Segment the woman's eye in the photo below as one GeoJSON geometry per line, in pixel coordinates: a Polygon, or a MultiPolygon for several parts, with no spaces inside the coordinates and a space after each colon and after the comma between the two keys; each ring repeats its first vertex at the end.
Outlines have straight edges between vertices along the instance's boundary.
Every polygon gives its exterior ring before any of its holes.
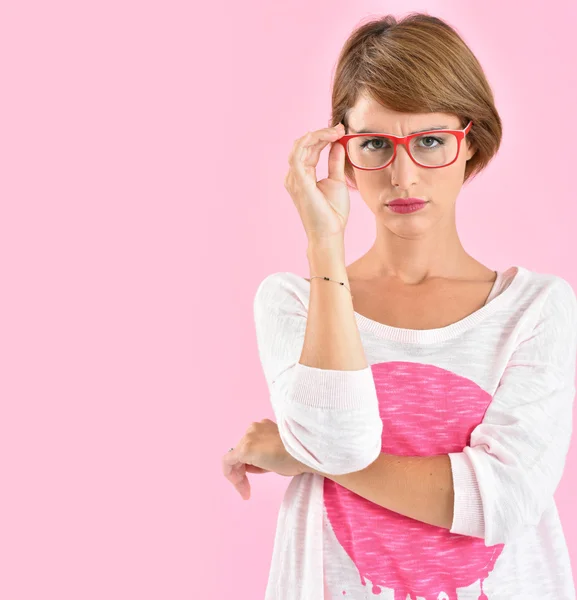
{"type": "Polygon", "coordinates": [[[386,143],[385,139],[379,138],[373,138],[364,142],[363,142],[362,146],[363,148],[367,148],[367,147],[371,150],[378,149],[382,149],[386,143]],[[369,147],[369,144],[374,144],[377,146],[375,147],[369,147]]]}
{"type": "Polygon", "coordinates": [[[422,141],[427,141],[427,143],[425,143],[425,147],[431,148],[432,147],[436,147],[435,144],[437,145],[441,145],[443,144],[442,140],[439,139],[433,136],[425,136],[419,139],[422,141]],[[433,141],[433,144],[429,143],[433,141]]]}

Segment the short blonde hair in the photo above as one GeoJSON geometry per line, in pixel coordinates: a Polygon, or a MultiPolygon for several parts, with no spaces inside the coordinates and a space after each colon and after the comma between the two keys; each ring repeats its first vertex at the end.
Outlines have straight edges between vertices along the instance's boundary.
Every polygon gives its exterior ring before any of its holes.
{"type": "MultiPolygon", "coordinates": [[[[479,61],[454,29],[443,20],[424,13],[414,12],[399,20],[390,14],[363,24],[355,29],[346,41],[339,55],[333,80],[332,95],[332,114],[329,127],[341,122],[348,128],[347,115],[361,94],[371,97],[380,104],[392,110],[409,113],[441,112],[458,115],[463,129],[471,119],[474,123],[466,137],[477,151],[465,165],[464,183],[484,169],[499,149],[502,137],[502,123],[495,106],[493,94],[479,61]]],[[[346,159],[345,172],[349,188],[357,189],[352,165],[346,159]]]]}

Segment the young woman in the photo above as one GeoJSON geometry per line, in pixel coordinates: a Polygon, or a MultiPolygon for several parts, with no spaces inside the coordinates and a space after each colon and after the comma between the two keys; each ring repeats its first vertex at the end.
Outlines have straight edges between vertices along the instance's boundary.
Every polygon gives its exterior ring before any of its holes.
{"type": "Polygon", "coordinates": [[[225,473],[248,499],[247,473],[271,471],[292,477],[280,510],[266,600],[299,600],[391,598],[522,600],[575,599],[569,556],[553,495],[562,475],[571,434],[577,351],[577,297],[566,279],[516,266],[497,272],[467,254],[456,231],[456,200],[463,184],[485,168],[499,148],[502,129],[491,90],[477,60],[457,33],[442,20],[415,12],[399,22],[391,15],[362,25],[348,39],[339,57],[332,96],[332,127],[310,132],[295,141],[285,185],[300,215],[308,240],[309,279],[289,272],[272,273],[259,285],[254,304],[258,349],[277,422],[253,423],[242,440],[224,457],[225,473]],[[375,218],[376,239],[370,250],[353,264],[345,265],[344,233],[349,213],[349,187],[357,190],[375,218]],[[315,171],[321,150],[330,144],[328,178],[317,181],[315,171]]]}

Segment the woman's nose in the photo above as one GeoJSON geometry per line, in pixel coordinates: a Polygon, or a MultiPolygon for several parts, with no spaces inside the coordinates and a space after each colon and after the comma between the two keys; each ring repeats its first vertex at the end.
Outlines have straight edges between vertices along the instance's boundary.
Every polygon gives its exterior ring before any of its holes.
{"type": "Polygon", "coordinates": [[[403,145],[398,145],[395,158],[389,167],[391,174],[391,180],[397,183],[400,187],[407,188],[416,180],[419,167],[412,159],[403,145]]]}

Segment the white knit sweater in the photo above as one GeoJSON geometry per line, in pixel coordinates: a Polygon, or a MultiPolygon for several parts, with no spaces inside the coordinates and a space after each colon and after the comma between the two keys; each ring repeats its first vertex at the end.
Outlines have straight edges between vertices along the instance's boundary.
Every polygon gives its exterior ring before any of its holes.
{"type": "Polygon", "coordinates": [[[260,283],[253,302],[258,350],[282,441],[291,456],[323,473],[342,474],[366,468],[381,452],[404,456],[450,455],[455,494],[454,519],[450,531],[390,511],[317,474],[307,473],[291,478],[280,509],[265,600],[407,600],[479,600],[575,600],[575,591],[566,543],[553,496],[562,475],[571,436],[577,350],[577,299],[571,285],[559,276],[534,272],[522,267],[512,267],[499,274],[485,306],[460,321],[439,329],[415,330],[391,327],[355,313],[369,368],[356,371],[323,370],[299,364],[305,333],[310,285],[304,278],[289,272],[272,273],[260,283]]]}

